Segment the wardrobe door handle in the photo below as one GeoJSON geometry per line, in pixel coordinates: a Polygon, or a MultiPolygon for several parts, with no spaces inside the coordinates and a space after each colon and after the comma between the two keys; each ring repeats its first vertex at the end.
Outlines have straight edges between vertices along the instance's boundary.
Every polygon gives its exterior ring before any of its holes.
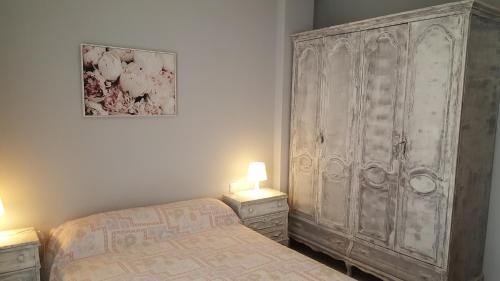
{"type": "Polygon", "coordinates": [[[395,145],[396,153],[399,154],[401,159],[406,159],[407,145],[407,141],[405,137],[403,137],[400,142],[395,145]]]}
{"type": "Polygon", "coordinates": [[[401,143],[402,149],[402,158],[405,159],[407,158],[406,154],[407,150],[407,141],[405,137],[404,136],[401,143]]]}
{"type": "Polygon", "coordinates": [[[323,133],[320,133],[319,138],[320,144],[323,144],[324,142],[324,137],[323,133]]]}

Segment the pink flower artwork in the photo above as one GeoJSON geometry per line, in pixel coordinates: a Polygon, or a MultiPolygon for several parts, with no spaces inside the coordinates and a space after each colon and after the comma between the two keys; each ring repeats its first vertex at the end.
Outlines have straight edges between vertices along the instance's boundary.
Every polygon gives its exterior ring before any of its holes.
{"type": "Polygon", "coordinates": [[[177,111],[176,74],[176,54],[174,53],[143,50],[82,44],[81,48],[83,99],[85,116],[159,116],[176,115],[177,111]]]}

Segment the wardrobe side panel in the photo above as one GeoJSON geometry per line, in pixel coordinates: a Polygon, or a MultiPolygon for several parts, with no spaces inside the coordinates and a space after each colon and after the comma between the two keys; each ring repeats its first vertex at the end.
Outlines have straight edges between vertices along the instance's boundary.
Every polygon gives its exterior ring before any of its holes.
{"type": "Polygon", "coordinates": [[[315,219],[316,198],[315,189],[317,174],[317,148],[318,126],[318,109],[320,101],[320,92],[321,50],[321,39],[299,42],[295,43],[293,98],[292,110],[291,139],[291,153],[290,198],[292,209],[292,213],[306,218],[311,220],[315,219]]]}
{"type": "Polygon", "coordinates": [[[449,280],[458,281],[469,281],[482,276],[482,267],[488,212],[497,119],[498,101],[500,90],[500,24],[474,15],[471,18],[467,57],[465,85],[462,107],[460,130],[460,135],[456,173],[456,191],[455,195],[449,261],[449,280]]]}

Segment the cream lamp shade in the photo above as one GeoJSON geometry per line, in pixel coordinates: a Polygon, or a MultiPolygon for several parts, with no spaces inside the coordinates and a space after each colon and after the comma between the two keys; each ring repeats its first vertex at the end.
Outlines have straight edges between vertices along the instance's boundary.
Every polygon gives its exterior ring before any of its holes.
{"type": "Polygon", "coordinates": [[[255,183],[255,190],[259,190],[260,189],[259,182],[267,180],[266,168],[264,162],[251,162],[248,167],[248,169],[247,180],[255,183]]]}
{"type": "Polygon", "coordinates": [[[0,197],[0,217],[4,215],[5,213],[4,204],[3,206],[3,202],[0,197]]]}

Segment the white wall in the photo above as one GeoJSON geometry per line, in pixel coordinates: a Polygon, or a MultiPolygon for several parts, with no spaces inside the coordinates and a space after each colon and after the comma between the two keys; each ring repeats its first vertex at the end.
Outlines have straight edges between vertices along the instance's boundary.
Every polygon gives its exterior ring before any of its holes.
{"type": "MultiPolygon", "coordinates": [[[[361,20],[416,9],[453,2],[456,2],[453,0],[379,0],[375,1],[371,0],[315,0],[314,23],[314,27],[318,28],[341,24],[358,20],[361,20]]],[[[500,0],[482,0],[480,1],[491,5],[500,6],[500,0]]]]}
{"type": "Polygon", "coordinates": [[[483,269],[485,276],[485,281],[497,281],[500,277],[500,202],[500,121],[497,125],[497,131],[492,180],[492,187],[490,197],[488,224],[484,258],[483,269]]]}
{"type": "MultiPolygon", "coordinates": [[[[8,213],[0,222],[0,228],[34,226],[44,231],[66,220],[100,211],[166,202],[206,196],[217,197],[228,190],[228,183],[244,175],[247,163],[252,160],[266,161],[272,184],[275,118],[277,77],[289,63],[290,52],[280,48],[287,45],[283,27],[294,22],[281,9],[290,7],[277,0],[151,0],[141,1],[127,0],[45,1],[8,0],[0,2],[0,191],[8,213]],[[178,83],[179,115],[173,118],[138,118],[84,119],[81,112],[79,44],[83,42],[138,48],[175,51],[178,55],[178,83]]],[[[294,0],[293,3],[308,2],[308,26],[312,25],[312,0],[294,0]]],[[[305,22],[300,17],[299,26],[305,22]]]]}
{"type": "MultiPolygon", "coordinates": [[[[362,19],[385,15],[398,12],[451,2],[451,0],[380,0],[376,1],[370,0],[315,0],[315,7],[314,26],[317,28],[340,24],[362,19]]],[[[492,185],[489,208],[489,217],[483,269],[485,276],[485,281],[495,281],[500,280],[500,193],[500,121],[498,124],[497,133],[492,185]]],[[[489,4],[500,8],[500,0],[484,0],[489,4]]]]}

